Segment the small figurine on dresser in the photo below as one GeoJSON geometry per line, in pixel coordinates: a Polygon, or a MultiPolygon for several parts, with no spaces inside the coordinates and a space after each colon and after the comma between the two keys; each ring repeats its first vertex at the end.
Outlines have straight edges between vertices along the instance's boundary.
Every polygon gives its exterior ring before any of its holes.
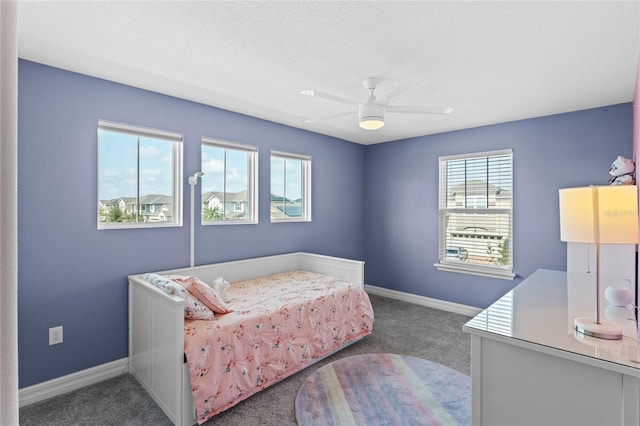
{"type": "Polygon", "coordinates": [[[612,164],[609,173],[612,177],[608,182],[612,185],[635,185],[635,165],[633,161],[622,156],[618,156],[616,160],[612,164]]]}

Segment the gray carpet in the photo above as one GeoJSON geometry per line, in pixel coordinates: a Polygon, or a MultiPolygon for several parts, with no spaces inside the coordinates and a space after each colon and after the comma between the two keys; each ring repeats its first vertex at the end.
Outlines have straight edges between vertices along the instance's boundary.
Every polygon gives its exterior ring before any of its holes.
{"type": "MultiPolygon", "coordinates": [[[[211,419],[206,425],[296,425],[294,405],[297,392],[304,380],[318,368],[343,357],[360,354],[375,353],[388,353],[406,355],[425,359],[445,365],[470,376],[470,336],[462,331],[462,326],[469,318],[464,316],[391,299],[372,295],[371,299],[375,318],[372,334],[361,341],[255,395],[211,419]]],[[[131,375],[125,375],[20,409],[20,425],[128,425],[172,425],[169,420],[131,375]]]]}

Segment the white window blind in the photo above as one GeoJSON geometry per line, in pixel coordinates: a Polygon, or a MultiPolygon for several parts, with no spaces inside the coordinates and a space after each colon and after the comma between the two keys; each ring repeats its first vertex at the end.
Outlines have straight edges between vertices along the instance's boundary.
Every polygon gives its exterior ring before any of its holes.
{"type": "Polygon", "coordinates": [[[512,150],[502,150],[464,155],[440,157],[439,230],[439,261],[436,265],[439,269],[509,279],[513,279],[513,195],[512,150]]]}

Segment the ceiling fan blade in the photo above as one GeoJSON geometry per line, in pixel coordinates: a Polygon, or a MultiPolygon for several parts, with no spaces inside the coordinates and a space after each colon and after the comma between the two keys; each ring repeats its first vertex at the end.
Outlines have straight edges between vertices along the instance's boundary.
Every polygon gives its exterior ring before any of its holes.
{"type": "Polygon", "coordinates": [[[449,114],[455,110],[452,108],[441,107],[425,106],[408,106],[388,105],[385,110],[390,113],[407,113],[430,114],[441,114],[445,115],[449,114]]]}
{"type": "Polygon", "coordinates": [[[309,96],[321,98],[333,101],[350,105],[358,105],[359,102],[345,98],[320,91],[307,89],[302,91],[301,94],[309,96]]]}
{"type": "Polygon", "coordinates": [[[311,123],[311,124],[320,122],[344,116],[355,114],[355,111],[348,111],[350,112],[345,112],[332,115],[318,118],[314,119],[306,119],[305,122],[307,123],[311,123]]]}
{"type": "Polygon", "coordinates": [[[412,81],[408,81],[398,86],[389,92],[385,96],[385,103],[390,104],[398,97],[404,93],[410,90],[415,89],[426,84],[426,82],[412,81]]]}

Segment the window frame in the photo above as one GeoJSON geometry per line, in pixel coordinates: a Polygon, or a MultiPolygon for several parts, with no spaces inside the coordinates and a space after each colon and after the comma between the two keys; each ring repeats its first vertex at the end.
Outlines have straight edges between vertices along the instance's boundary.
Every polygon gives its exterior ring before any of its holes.
{"type": "MultiPolygon", "coordinates": [[[[513,242],[514,202],[513,165],[513,149],[500,150],[439,157],[439,178],[438,189],[439,193],[438,250],[439,262],[434,264],[437,269],[442,271],[455,272],[489,277],[512,280],[516,277],[513,271],[514,246],[513,242]],[[489,208],[481,209],[475,208],[447,207],[447,196],[446,192],[447,176],[447,163],[451,161],[476,159],[481,158],[495,157],[498,156],[510,156],[510,164],[509,177],[511,184],[511,202],[509,208],[489,208]],[[476,214],[508,214],[509,218],[508,230],[509,234],[509,261],[507,265],[488,265],[466,262],[447,260],[446,233],[446,218],[448,213],[463,213],[472,211],[476,214]]],[[[464,183],[468,182],[465,176],[464,183]]]]}
{"type": "MultiPolygon", "coordinates": [[[[183,193],[182,189],[183,169],[183,153],[184,139],[182,134],[139,126],[119,123],[102,120],[98,120],[97,131],[97,213],[96,217],[98,230],[178,227],[183,225],[183,193]],[[101,146],[100,135],[100,130],[136,136],[164,140],[172,144],[172,180],[173,202],[172,221],[144,222],[100,222],[100,216],[101,205],[100,194],[101,146]]],[[[140,173],[139,164],[140,160],[138,151],[136,159],[138,166],[136,177],[137,192],[136,197],[138,204],[137,213],[144,211],[140,205],[140,173]]]]}
{"type": "MultiPolygon", "coordinates": [[[[311,166],[312,160],[311,156],[307,155],[272,150],[270,153],[270,172],[269,199],[270,219],[271,223],[283,223],[306,222],[311,222],[312,218],[311,199],[311,166]],[[285,160],[285,165],[287,160],[302,160],[301,189],[302,208],[300,217],[280,218],[274,218],[271,214],[271,208],[272,202],[271,198],[272,192],[272,162],[274,157],[285,160]]],[[[286,195],[282,194],[283,198],[286,195]]]]}
{"type": "MultiPolygon", "coordinates": [[[[248,203],[246,219],[228,219],[205,221],[202,218],[203,205],[202,198],[204,185],[201,185],[200,196],[200,222],[202,226],[215,225],[254,224],[258,224],[258,147],[251,145],[243,144],[205,136],[201,138],[201,152],[204,145],[220,148],[246,152],[247,154],[247,197],[248,203]]],[[[225,182],[223,192],[226,193],[226,179],[227,173],[226,152],[225,150],[224,173],[225,182]]],[[[223,199],[223,210],[225,203],[223,199]]],[[[234,204],[234,212],[236,208],[234,204]]]]}

